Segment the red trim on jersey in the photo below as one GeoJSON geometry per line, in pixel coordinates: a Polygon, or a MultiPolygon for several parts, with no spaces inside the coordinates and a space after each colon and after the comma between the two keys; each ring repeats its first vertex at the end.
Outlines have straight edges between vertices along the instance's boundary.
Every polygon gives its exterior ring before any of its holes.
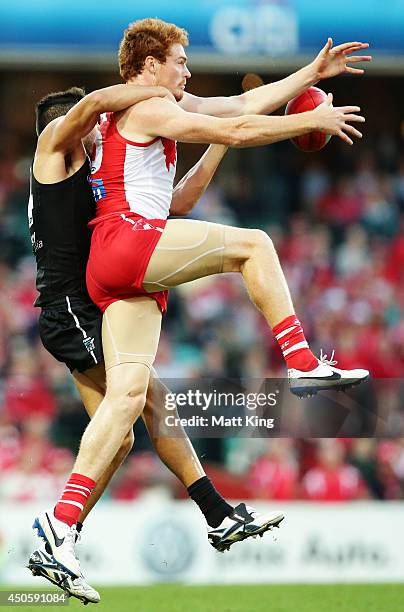
{"type": "Polygon", "coordinates": [[[118,132],[114,129],[114,125],[113,113],[107,113],[107,120],[102,122],[100,126],[100,130],[102,139],[102,161],[99,168],[91,177],[93,182],[100,178],[102,178],[104,188],[107,196],[102,198],[96,203],[96,217],[102,216],[107,212],[115,212],[114,209],[121,212],[126,212],[130,210],[130,206],[126,199],[124,175],[124,171],[126,155],[126,142],[121,138],[114,138],[115,134],[119,136],[118,132]]]}
{"type": "Polygon", "coordinates": [[[143,143],[139,142],[132,141],[121,135],[118,129],[114,115],[111,113],[110,119],[111,127],[111,131],[121,140],[125,143],[131,145],[138,147],[147,147],[153,144],[159,140],[159,137],[155,137],[155,138],[149,141],[143,143]]]}

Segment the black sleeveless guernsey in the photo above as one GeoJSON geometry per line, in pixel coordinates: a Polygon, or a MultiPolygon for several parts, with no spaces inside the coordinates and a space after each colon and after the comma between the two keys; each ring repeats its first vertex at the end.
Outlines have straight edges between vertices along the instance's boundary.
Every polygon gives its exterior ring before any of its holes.
{"type": "Polygon", "coordinates": [[[86,266],[89,253],[91,233],[87,226],[88,222],[95,216],[95,203],[89,179],[90,165],[87,159],[82,167],[73,175],[57,183],[51,184],[38,183],[31,171],[31,191],[28,209],[29,225],[32,247],[36,259],[37,267],[36,286],[39,294],[34,306],[45,307],[54,304],[68,296],[88,297],[85,278],[86,266]]]}

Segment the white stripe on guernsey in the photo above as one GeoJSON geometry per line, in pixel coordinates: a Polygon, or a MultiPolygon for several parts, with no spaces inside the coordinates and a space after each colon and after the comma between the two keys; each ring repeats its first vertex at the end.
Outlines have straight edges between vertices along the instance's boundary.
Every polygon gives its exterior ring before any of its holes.
{"type": "Polygon", "coordinates": [[[278,340],[285,336],[285,335],[289,333],[298,327],[299,326],[295,325],[289,328],[288,328],[282,332],[281,332],[277,335],[274,337],[278,340]]]}
{"type": "MultiPolygon", "coordinates": [[[[77,328],[82,332],[84,339],[88,337],[86,332],[80,325],[79,321],[77,317],[73,312],[71,306],[70,301],[68,296],[66,296],[66,299],[68,307],[68,311],[72,316],[75,322],[77,328]]],[[[90,353],[94,360],[95,364],[99,363],[98,362],[93,351],[90,352],[90,353]]]]}
{"type": "Polygon", "coordinates": [[[304,348],[309,348],[307,341],[303,341],[301,342],[296,344],[289,348],[284,351],[283,352],[283,356],[285,357],[289,354],[297,350],[304,348]]]}
{"type": "Polygon", "coordinates": [[[124,176],[124,182],[125,198],[130,210],[148,219],[166,219],[171,205],[175,172],[175,163],[167,170],[164,147],[160,139],[146,147],[126,144],[123,170],[124,176]]]}
{"type": "Polygon", "coordinates": [[[60,500],[59,499],[58,504],[61,503],[73,505],[83,510],[84,506],[78,502],[74,501],[66,500],[60,500]]]}
{"type": "Polygon", "coordinates": [[[68,483],[68,485],[66,486],[82,489],[86,491],[88,491],[89,495],[91,492],[91,490],[87,487],[80,485],[79,485],[72,483],[68,483]]]}

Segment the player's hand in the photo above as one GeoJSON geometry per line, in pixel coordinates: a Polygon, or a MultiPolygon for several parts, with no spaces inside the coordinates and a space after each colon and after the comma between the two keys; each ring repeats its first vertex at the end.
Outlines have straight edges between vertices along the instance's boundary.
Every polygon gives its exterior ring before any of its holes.
{"type": "Polygon", "coordinates": [[[365,117],[355,114],[360,111],[360,107],[356,106],[333,107],[332,102],[333,98],[332,94],[328,94],[327,99],[315,109],[311,112],[315,114],[315,121],[316,125],[315,129],[329,134],[336,135],[347,143],[353,145],[352,137],[358,138],[362,138],[362,133],[349,123],[357,122],[361,123],[365,122],[365,117]]]}
{"type": "Polygon", "coordinates": [[[337,75],[346,73],[355,74],[363,74],[364,70],[359,68],[355,68],[349,65],[361,62],[367,62],[372,60],[371,55],[350,55],[353,53],[368,48],[370,44],[359,42],[349,42],[333,47],[333,43],[332,38],[328,38],[327,42],[323,48],[315,59],[312,64],[316,74],[316,78],[319,80],[332,77],[337,75]]]}

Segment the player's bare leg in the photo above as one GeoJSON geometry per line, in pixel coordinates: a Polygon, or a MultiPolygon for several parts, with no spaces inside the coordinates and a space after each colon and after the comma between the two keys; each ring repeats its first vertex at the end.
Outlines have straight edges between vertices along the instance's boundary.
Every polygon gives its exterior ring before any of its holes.
{"type": "MultiPolygon", "coordinates": [[[[103,365],[99,365],[83,373],[73,372],[73,376],[75,384],[88,415],[92,420],[105,395],[105,370],[103,365]]],[[[134,436],[132,427],[125,437],[120,447],[110,463],[98,481],[92,493],[79,516],[78,522],[82,524],[90,512],[102,495],[116,471],[117,471],[124,461],[132,448],[134,443],[134,436]]]]}
{"type": "Polygon", "coordinates": [[[261,230],[236,228],[222,225],[185,219],[187,220],[169,220],[161,238],[150,260],[143,283],[146,291],[157,291],[175,286],[208,275],[224,272],[237,272],[242,274],[246,287],[253,302],[263,313],[272,328],[285,317],[295,314],[289,290],[275,249],[269,236],[261,230]]]}
{"type": "Polygon", "coordinates": [[[332,367],[336,362],[319,361],[310,350],[301,325],[296,316],[288,287],[275,248],[269,236],[261,230],[237,228],[187,219],[187,220],[168,220],[162,236],[151,257],[144,279],[143,286],[149,292],[166,289],[205,276],[222,272],[237,272],[241,274],[251,299],[258,309],[263,313],[279,344],[287,365],[291,391],[300,396],[312,394],[325,389],[343,389],[366,380],[369,374],[366,370],[342,370],[332,367]]]}
{"type": "Polygon", "coordinates": [[[107,378],[108,390],[95,415],[88,425],[83,435],[78,456],[73,471],[79,474],[86,474],[88,478],[98,482],[108,465],[112,462],[125,437],[128,430],[135,422],[143,410],[145,403],[150,371],[144,364],[122,364],[107,372],[107,378]]]}
{"type": "MultiPolygon", "coordinates": [[[[98,592],[89,585],[83,575],[76,578],[61,570],[54,561],[50,546],[47,542],[43,547],[36,550],[31,554],[28,565],[33,575],[42,577],[66,591],[69,595],[77,598],[86,603],[90,602],[97,603],[100,599],[98,592]]],[[[101,365],[90,369],[84,373],[73,372],[74,381],[89,417],[93,417],[104,396],[105,390],[105,368],[101,365]]],[[[80,514],[77,524],[77,533],[81,530],[82,523],[99,499],[116,471],[120,466],[133,446],[134,437],[132,429],[126,436],[110,465],[105,470],[83,510],[80,514]]]]}
{"type": "MultiPolygon", "coordinates": [[[[107,385],[106,394],[85,432],[72,476],[66,487],[66,492],[55,508],[56,520],[67,522],[77,520],[78,515],[75,491],[68,488],[78,486],[80,499],[87,497],[85,489],[89,492],[89,484],[95,482],[115,455],[123,437],[143,410],[150,376],[150,368],[157,350],[161,321],[161,315],[154,300],[147,298],[134,298],[115,302],[106,310],[103,323],[103,340],[107,385]],[[75,485],[76,477],[84,478],[84,485],[75,485]]],[[[153,426],[149,424],[153,441],[161,458],[186,486],[190,495],[202,510],[209,526],[210,542],[219,550],[251,535],[263,532],[282,519],[283,515],[278,513],[263,517],[242,505],[234,509],[223,499],[206,476],[183,429],[179,439],[166,439],[153,433],[153,426]],[[232,540],[226,536],[230,529],[232,540]]],[[[165,387],[156,380],[151,386],[150,400],[153,404],[153,409],[160,404],[164,405],[165,387]]]]}
{"type": "Polygon", "coordinates": [[[100,479],[116,455],[127,433],[143,410],[145,401],[150,372],[149,368],[143,364],[129,364],[125,363],[107,370],[108,392],[85,430],[73,471],[55,508],[41,514],[35,519],[34,526],[38,533],[50,546],[52,555],[60,568],[74,578],[81,577],[81,568],[75,552],[76,524],[96,485],[96,481],[100,479]]]}
{"type": "MultiPolygon", "coordinates": [[[[206,475],[192,444],[181,424],[168,428],[164,425],[167,414],[165,407],[166,396],[170,391],[157,376],[156,372],[152,370],[143,416],[150,438],[157,453],[164,463],[187,488],[206,475]]],[[[172,415],[177,416],[177,412],[173,410],[172,415]]]]}
{"type": "Polygon", "coordinates": [[[97,482],[113,460],[122,444],[125,437],[144,408],[151,367],[156,353],[159,338],[161,322],[161,314],[155,302],[147,297],[114,303],[107,309],[103,327],[103,343],[106,373],[107,392],[84,433],[73,471],[55,508],[41,514],[35,519],[34,526],[38,531],[38,535],[49,544],[53,556],[59,567],[74,578],[81,576],[80,564],[75,554],[75,526],[97,482]],[[123,325],[122,314],[127,324],[123,325]]]}
{"type": "MultiPolygon", "coordinates": [[[[167,466],[183,483],[187,488],[189,495],[198,505],[206,518],[209,543],[217,550],[223,552],[231,547],[235,543],[251,537],[261,536],[267,531],[279,526],[284,517],[283,513],[279,511],[260,514],[250,507],[242,503],[233,508],[222,498],[206,475],[189,439],[181,425],[169,426],[169,431],[165,431],[165,418],[167,414],[165,406],[166,395],[171,391],[157,378],[153,369],[143,416],[151,438],[158,454],[167,466]]],[[[175,417],[179,415],[176,410],[169,413],[175,417]]]]}
{"type": "MultiPolygon", "coordinates": [[[[206,477],[191,443],[182,428],[178,427],[174,434],[176,439],[163,437],[157,433],[162,429],[160,421],[165,418],[164,403],[165,393],[169,391],[156,377],[149,391],[146,405],[144,418],[154,445],[161,459],[174,474],[188,487],[202,478],[206,477]]],[[[28,567],[34,576],[42,577],[66,591],[69,595],[80,599],[84,602],[98,602],[100,598],[98,593],[87,582],[83,575],[75,579],[60,569],[53,559],[52,552],[48,543],[38,548],[30,556],[28,567]]],[[[72,372],[75,383],[88,414],[92,419],[105,394],[105,367],[101,365],[90,369],[84,373],[72,372]]],[[[134,437],[131,429],[112,461],[98,481],[77,522],[77,532],[81,531],[82,524],[105,490],[114,474],[123,462],[133,445],[134,437]]]]}
{"type": "Polygon", "coordinates": [[[94,416],[85,430],[74,468],[74,473],[83,474],[92,481],[97,481],[114,458],[124,438],[144,409],[151,368],[157,349],[161,325],[161,313],[155,301],[146,297],[124,300],[112,303],[104,314],[102,336],[106,375],[106,394],[94,416]]]}

